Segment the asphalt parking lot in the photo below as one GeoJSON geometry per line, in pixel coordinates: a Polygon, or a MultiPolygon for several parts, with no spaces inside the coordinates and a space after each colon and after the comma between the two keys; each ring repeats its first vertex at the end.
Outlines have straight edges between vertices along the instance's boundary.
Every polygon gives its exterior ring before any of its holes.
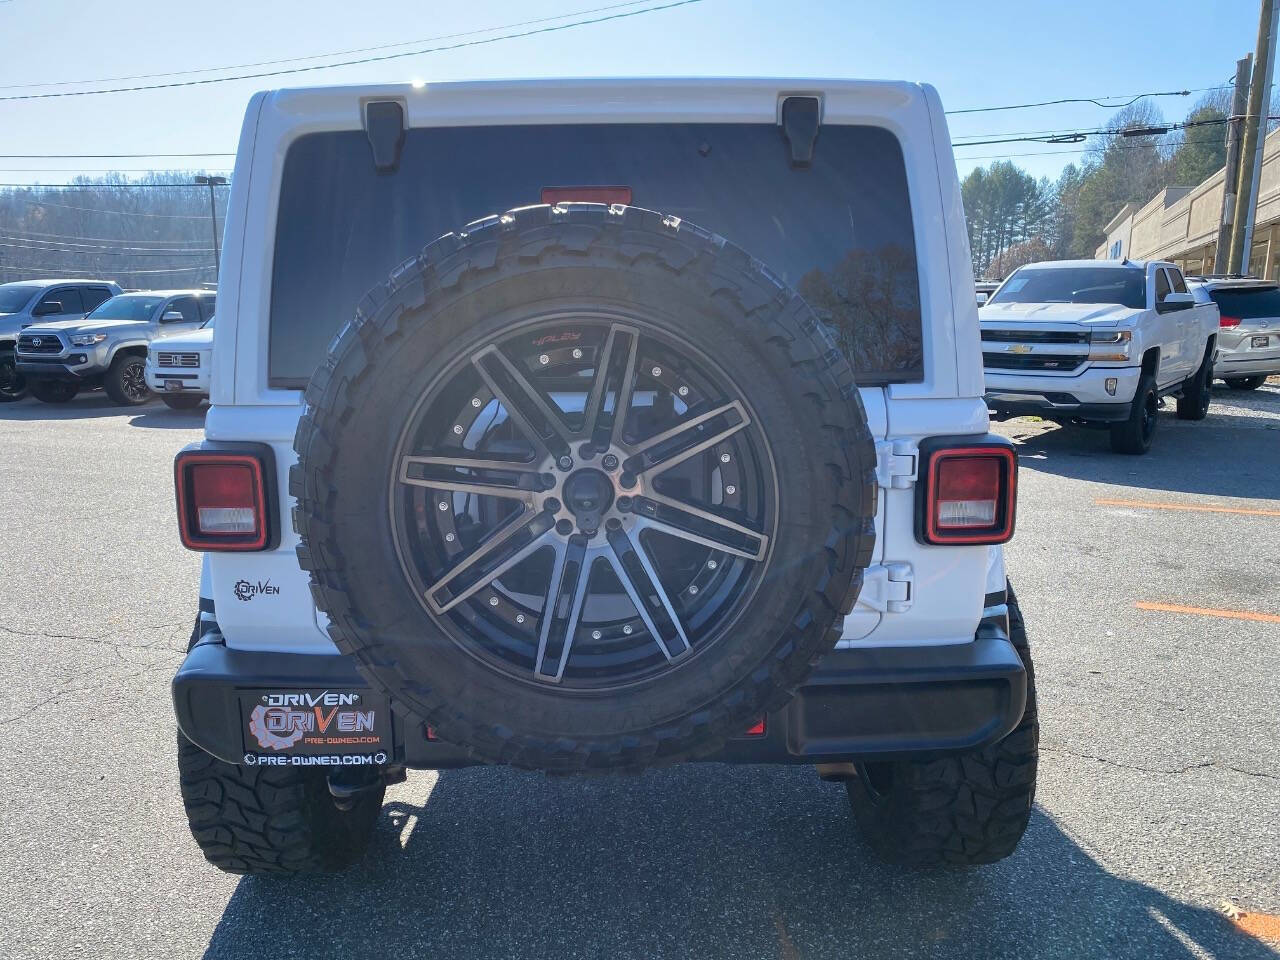
{"type": "Polygon", "coordinates": [[[1032,634],[1043,727],[1038,802],[1029,833],[1015,856],[993,868],[919,873],[882,866],[855,836],[843,790],[802,769],[689,766],[631,778],[555,779],[498,768],[414,775],[390,791],[372,853],[361,867],[341,876],[287,881],[233,878],[208,867],[188,835],[178,794],[168,682],[182,655],[197,597],[199,559],[177,543],[169,466],[175,450],[198,436],[202,418],[153,405],[124,411],[91,394],[58,408],[27,401],[0,408],[0,873],[10,879],[0,919],[0,957],[769,957],[1177,957],[1262,958],[1280,953],[1222,914],[1232,902],[1263,926],[1280,908],[1280,381],[1251,394],[1218,392],[1207,422],[1184,424],[1165,412],[1152,454],[1138,459],[1110,454],[1104,434],[1015,420],[998,428],[1020,441],[1022,494],[1009,566],[1032,634]]]}

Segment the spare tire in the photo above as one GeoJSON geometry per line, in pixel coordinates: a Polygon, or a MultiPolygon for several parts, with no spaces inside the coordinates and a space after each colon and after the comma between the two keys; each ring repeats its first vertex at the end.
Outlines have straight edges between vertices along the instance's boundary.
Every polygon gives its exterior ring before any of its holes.
{"type": "Polygon", "coordinates": [[[336,643],[401,711],[482,760],[561,772],[644,767],[706,754],[785,702],[839,635],[839,616],[853,606],[874,542],[874,449],[850,368],[805,301],[742,250],[691,224],[640,208],[574,203],[522,208],[484,219],[433,242],[366,297],[309,383],[295,441],[299,460],[291,475],[300,558],[336,643]]]}

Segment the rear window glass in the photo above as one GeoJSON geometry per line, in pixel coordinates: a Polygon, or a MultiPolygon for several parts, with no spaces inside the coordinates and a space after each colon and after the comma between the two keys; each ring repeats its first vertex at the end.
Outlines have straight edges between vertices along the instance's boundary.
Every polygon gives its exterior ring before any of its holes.
{"type": "Polygon", "coordinates": [[[269,378],[272,387],[301,388],[323,358],[332,337],[352,316],[361,297],[431,240],[487,215],[539,202],[543,187],[567,185],[624,185],[632,188],[633,204],[681,217],[720,234],[748,251],[799,291],[833,328],[863,385],[922,379],[922,338],[918,277],[905,169],[896,136],[879,127],[827,125],[821,129],[810,169],[792,169],[787,144],[778,127],[760,124],[595,124],[433,128],[407,131],[398,172],[380,175],[374,169],[369,143],[363,131],[314,134],[299,139],[288,150],[281,189],[272,283],[269,378]]]}
{"type": "Polygon", "coordinates": [[[1063,303],[1116,304],[1138,309],[1145,307],[1145,280],[1143,271],[1139,268],[1092,267],[1070,268],[1022,268],[1018,269],[1000,288],[989,303],[1063,303]]]}
{"type": "Polygon", "coordinates": [[[1209,291],[1209,296],[1218,305],[1221,315],[1243,319],[1280,317],[1280,287],[1260,287],[1249,289],[1241,289],[1222,288],[1209,291]]]}

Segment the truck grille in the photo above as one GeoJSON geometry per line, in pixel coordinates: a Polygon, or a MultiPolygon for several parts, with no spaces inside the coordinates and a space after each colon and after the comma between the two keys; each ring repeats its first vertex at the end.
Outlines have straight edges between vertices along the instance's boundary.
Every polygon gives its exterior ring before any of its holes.
{"type": "Polygon", "coordinates": [[[981,333],[981,339],[986,342],[1000,342],[1007,343],[1020,342],[1038,344],[1080,343],[1085,345],[1090,341],[1088,332],[1054,331],[992,330],[984,329],[981,333]]]}
{"type": "Polygon", "coordinates": [[[157,353],[157,367],[176,368],[180,367],[191,368],[199,367],[199,353],[182,353],[161,352],[157,353]]]}
{"type": "Polygon", "coordinates": [[[57,354],[62,352],[63,346],[60,337],[54,334],[23,334],[19,337],[18,346],[19,352],[28,353],[36,353],[57,354]]]}
{"type": "Polygon", "coordinates": [[[1062,354],[1022,354],[984,353],[984,366],[989,369],[1000,369],[1026,371],[1052,371],[1056,372],[1073,371],[1082,365],[1086,359],[1085,355],[1062,354]]]}

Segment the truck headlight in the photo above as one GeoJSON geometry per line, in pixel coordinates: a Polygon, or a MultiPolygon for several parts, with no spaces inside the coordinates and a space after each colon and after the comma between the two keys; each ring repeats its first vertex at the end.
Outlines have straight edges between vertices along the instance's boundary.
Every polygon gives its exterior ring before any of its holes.
{"type": "Polygon", "coordinates": [[[1090,347],[1088,359],[1099,361],[1126,361],[1130,359],[1130,351],[1132,336],[1131,330],[1096,330],[1090,332],[1090,347]]]}
{"type": "Polygon", "coordinates": [[[84,347],[92,346],[104,341],[108,336],[104,333],[92,333],[90,334],[71,335],[70,340],[72,345],[84,347]]]}

